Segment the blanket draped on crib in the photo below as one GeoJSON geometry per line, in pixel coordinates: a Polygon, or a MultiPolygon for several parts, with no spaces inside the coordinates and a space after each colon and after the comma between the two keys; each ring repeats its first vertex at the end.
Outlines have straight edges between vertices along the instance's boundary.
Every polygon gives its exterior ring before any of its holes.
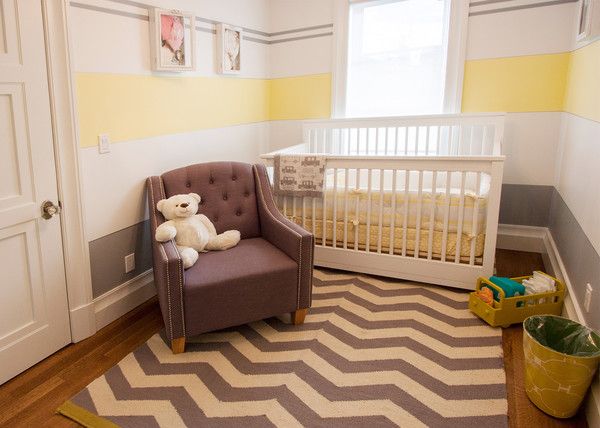
{"type": "Polygon", "coordinates": [[[322,197],[324,188],[324,177],[326,160],[325,156],[313,155],[277,155],[274,159],[274,192],[278,195],[300,197],[304,196],[315,197],[322,197]]]}

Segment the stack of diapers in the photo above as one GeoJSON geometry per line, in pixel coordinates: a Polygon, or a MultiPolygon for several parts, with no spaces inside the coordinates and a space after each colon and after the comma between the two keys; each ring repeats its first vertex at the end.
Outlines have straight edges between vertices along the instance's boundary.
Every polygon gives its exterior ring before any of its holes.
{"type": "MultiPolygon", "coordinates": [[[[529,279],[523,280],[522,283],[525,288],[525,295],[539,294],[541,293],[554,292],[556,289],[556,285],[554,280],[542,272],[538,271],[534,271],[533,276],[529,279]]],[[[546,298],[538,299],[538,303],[545,303],[546,298]]],[[[529,302],[529,304],[533,304],[533,302],[529,302]]]]}

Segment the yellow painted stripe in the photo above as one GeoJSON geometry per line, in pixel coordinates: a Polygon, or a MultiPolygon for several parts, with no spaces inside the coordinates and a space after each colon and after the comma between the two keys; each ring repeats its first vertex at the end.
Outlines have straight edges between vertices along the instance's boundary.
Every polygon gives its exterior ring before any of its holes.
{"type": "Polygon", "coordinates": [[[109,133],[112,142],[118,142],[164,135],[271,120],[323,118],[330,117],[331,74],[322,74],[269,80],[220,77],[170,77],[93,73],[78,73],[76,81],[80,130],[80,146],[85,147],[96,146],[98,134],[109,133]]]}
{"type": "Polygon", "coordinates": [[[600,40],[571,53],[571,58],[568,76],[568,82],[564,105],[565,111],[575,114],[579,116],[600,122],[600,40]]]}
{"type": "Polygon", "coordinates": [[[284,120],[305,119],[328,118],[331,116],[331,73],[324,74],[274,79],[269,82],[270,86],[270,120],[284,120]]]}
{"type": "Polygon", "coordinates": [[[466,61],[463,89],[462,112],[487,112],[496,111],[517,112],[562,111],[570,53],[559,54],[538,55],[466,61]]]}
{"type": "Polygon", "coordinates": [[[101,133],[108,133],[114,142],[193,131],[208,128],[222,127],[268,120],[269,116],[268,93],[268,81],[263,79],[250,79],[215,77],[159,77],[151,76],[83,73],[76,75],[76,81],[80,130],[80,144],[83,148],[97,145],[97,136],[101,133]]]}

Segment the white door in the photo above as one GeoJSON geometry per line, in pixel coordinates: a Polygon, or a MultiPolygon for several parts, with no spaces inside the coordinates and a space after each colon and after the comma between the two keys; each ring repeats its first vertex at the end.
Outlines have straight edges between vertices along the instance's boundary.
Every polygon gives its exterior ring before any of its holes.
{"type": "Polygon", "coordinates": [[[43,220],[41,206],[45,199],[57,203],[58,197],[49,98],[41,0],[0,0],[0,384],[36,363],[70,342],[70,331],[59,215],[43,220]]]}

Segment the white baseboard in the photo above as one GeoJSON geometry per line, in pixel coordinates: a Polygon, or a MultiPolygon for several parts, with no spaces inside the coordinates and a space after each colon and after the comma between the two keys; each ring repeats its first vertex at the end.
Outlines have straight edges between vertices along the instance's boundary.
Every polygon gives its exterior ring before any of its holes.
{"type": "Polygon", "coordinates": [[[99,330],[156,295],[156,291],[154,286],[152,270],[148,270],[102,295],[93,300],[94,307],[96,328],[99,330]]]}
{"type": "MultiPolygon", "coordinates": [[[[582,324],[586,324],[585,316],[575,295],[569,277],[550,230],[545,227],[538,227],[511,225],[499,225],[498,240],[498,248],[523,251],[529,251],[542,253],[545,266],[549,273],[563,281],[568,289],[564,304],[563,315],[582,324]]],[[[597,373],[596,378],[591,387],[591,392],[588,396],[586,403],[586,416],[589,427],[600,427],[600,373],[597,373]]]]}
{"type": "Polygon", "coordinates": [[[544,253],[545,249],[543,240],[548,228],[540,227],[500,224],[498,227],[498,234],[496,247],[502,249],[514,250],[531,252],[544,253]]]}

